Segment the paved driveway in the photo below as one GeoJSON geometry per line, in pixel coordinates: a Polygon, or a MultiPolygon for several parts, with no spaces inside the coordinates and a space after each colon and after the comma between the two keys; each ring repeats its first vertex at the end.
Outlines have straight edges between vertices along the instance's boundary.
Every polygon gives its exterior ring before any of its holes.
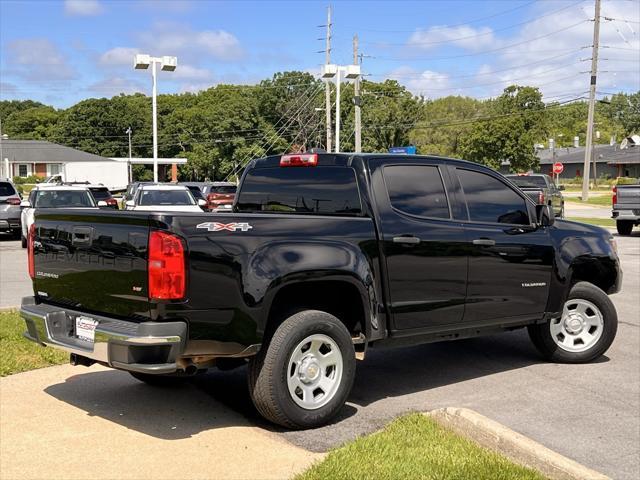
{"type": "Polygon", "coordinates": [[[22,296],[33,295],[31,281],[28,274],[26,249],[22,249],[20,241],[14,240],[7,235],[0,233],[0,309],[10,307],[19,306],[22,296]]]}
{"type": "MultiPolygon", "coordinates": [[[[523,331],[455,342],[432,344],[403,349],[370,351],[365,362],[359,363],[355,386],[341,417],[331,426],[304,432],[285,432],[271,426],[259,418],[248,399],[243,369],[230,372],[213,372],[198,378],[180,390],[163,393],[133,383],[126,373],[76,367],[71,378],[66,371],[48,376],[39,386],[46,410],[30,404],[39,389],[18,389],[9,401],[6,396],[7,379],[2,380],[3,422],[21,422],[7,437],[3,426],[3,460],[6,445],[33,445],[39,462],[46,465],[49,456],[57,453],[60,445],[76,446],[87,438],[98,452],[101,438],[131,462],[148,440],[165,452],[180,447],[175,455],[195,457],[216,448],[216,442],[225,442],[224,429],[247,425],[256,426],[248,434],[274,433],[293,445],[320,452],[367,432],[374,431],[401,413],[450,406],[469,407],[577,461],[617,479],[640,479],[640,232],[636,230],[631,237],[617,237],[624,270],[623,292],[612,297],[618,310],[620,323],[617,338],[607,355],[598,362],[586,365],[560,365],[541,362],[523,331]],[[47,437],[31,433],[41,431],[42,418],[49,418],[50,428],[61,428],[55,444],[47,437]],[[12,407],[23,405],[13,416],[7,416],[6,401],[12,407]],[[193,436],[199,441],[183,446],[178,440],[193,436]],[[70,434],[65,428],[70,422],[75,422],[70,434]],[[221,434],[212,437],[206,434],[212,429],[221,434]],[[175,424],[180,431],[168,431],[175,424]],[[113,443],[112,436],[123,441],[113,443]]],[[[74,469],[82,469],[82,462],[71,461],[74,469]]],[[[4,263],[7,250],[0,250],[0,258],[4,263]]],[[[27,455],[22,458],[32,461],[33,456],[27,455]]]]}

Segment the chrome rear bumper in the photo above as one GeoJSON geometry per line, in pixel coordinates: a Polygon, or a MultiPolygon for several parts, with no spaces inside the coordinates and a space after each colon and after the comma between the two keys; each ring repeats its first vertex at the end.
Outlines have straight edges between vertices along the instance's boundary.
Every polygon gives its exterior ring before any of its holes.
{"type": "Polygon", "coordinates": [[[20,313],[27,326],[26,338],[37,343],[66,351],[115,368],[146,373],[164,374],[175,372],[178,368],[176,362],[186,346],[187,326],[186,322],[134,322],[93,315],[47,304],[37,304],[34,297],[23,297],[20,313]],[[97,321],[94,343],[78,338],[75,334],[75,319],[79,316],[89,317],[97,321]]]}

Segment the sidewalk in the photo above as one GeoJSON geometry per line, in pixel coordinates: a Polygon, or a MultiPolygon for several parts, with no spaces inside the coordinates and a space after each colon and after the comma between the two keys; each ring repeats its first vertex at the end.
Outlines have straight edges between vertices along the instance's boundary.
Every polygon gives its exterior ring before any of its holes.
{"type": "Polygon", "coordinates": [[[188,478],[211,479],[286,479],[303,470],[324,456],[296,447],[268,431],[251,425],[249,421],[225,407],[189,384],[171,389],[159,389],[142,384],[127,374],[98,366],[83,368],[64,365],[14,375],[0,379],[0,479],[165,479],[188,478]]]}

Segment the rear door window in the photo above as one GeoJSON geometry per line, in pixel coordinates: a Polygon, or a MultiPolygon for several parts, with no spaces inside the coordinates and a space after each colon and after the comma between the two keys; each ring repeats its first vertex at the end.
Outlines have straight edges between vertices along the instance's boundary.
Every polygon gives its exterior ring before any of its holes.
{"type": "Polygon", "coordinates": [[[352,168],[338,167],[318,167],[278,168],[260,168],[251,170],[245,177],[240,190],[236,210],[246,212],[259,212],[354,215],[362,213],[361,203],[355,173],[352,168]]]}
{"type": "Polygon", "coordinates": [[[526,225],[530,224],[526,201],[506,184],[490,175],[475,171],[457,168],[457,172],[464,192],[469,215],[471,221],[489,223],[521,224],[526,225]]]}
{"type": "Polygon", "coordinates": [[[437,166],[419,165],[393,165],[384,167],[383,173],[392,207],[402,212],[415,216],[450,219],[450,210],[442,177],[437,166]]]}

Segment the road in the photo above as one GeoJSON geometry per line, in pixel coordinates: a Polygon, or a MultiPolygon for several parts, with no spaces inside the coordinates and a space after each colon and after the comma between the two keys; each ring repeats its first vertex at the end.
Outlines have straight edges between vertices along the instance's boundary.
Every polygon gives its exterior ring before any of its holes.
{"type": "Polygon", "coordinates": [[[611,219],[611,213],[612,211],[610,207],[605,207],[579,203],[575,202],[567,202],[565,204],[565,216],[570,218],[575,217],[590,218],[611,219]]]}
{"type": "MultiPolygon", "coordinates": [[[[2,434],[2,458],[7,458],[5,449],[29,444],[34,448],[14,457],[12,468],[28,467],[15,463],[32,461],[31,452],[36,450],[43,466],[53,462],[61,441],[82,438],[99,450],[101,437],[130,460],[135,457],[122,452],[135,451],[149,438],[155,445],[179,448],[188,457],[196,458],[225,436],[207,436],[209,431],[249,425],[247,441],[265,433],[281,437],[290,445],[319,453],[363,434],[374,431],[402,413],[451,406],[471,408],[525,435],[566,456],[617,479],[638,479],[640,473],[640,232],[636,229],[631,237],[616,236],[624,271],[623,292],[612,297],[618,311],[620,321],[617,338],[608,353],[597,362],[585,365],[563,365],[541,362],[523,330],[481,338],[400,349],[370,350],[365,361],[359,363],[355,385],[346,407],[337,421],[327,427],[303,432],[287,432],[273,427],[259,418],[248,398],[243,369],[230,372],[213,372],[196,378],[189,384],[160,396],[150,387],[137,384],[124,372],[110,371],[97,367],[56,367],[28,374],[39,387],[30,389],[16,386],[6,379],[2,379],[3,422],[19,422],[19,427],[2,434]],[[60,429],[47,436],[42,431],[43,418],[52,416],[49,409],[56,413],[46,424],[60,429]],[[192,437],[199,439],[186,452],[178,440],[192,437]],[[7,418],[7,407],[23,414],[7,418]],[[169,425],[178,425],[179,432],[165,432],[169,425]],[[43,406],[40,412],[30,402],[43,406]]],[[[0,246],[3,277],[6,273],[5,265],[23,265],[26,261],[20,248],[14,249],[9,242],[0,246]]],[[[269,467],[259,473],[266,475],[269,467]]]]}

